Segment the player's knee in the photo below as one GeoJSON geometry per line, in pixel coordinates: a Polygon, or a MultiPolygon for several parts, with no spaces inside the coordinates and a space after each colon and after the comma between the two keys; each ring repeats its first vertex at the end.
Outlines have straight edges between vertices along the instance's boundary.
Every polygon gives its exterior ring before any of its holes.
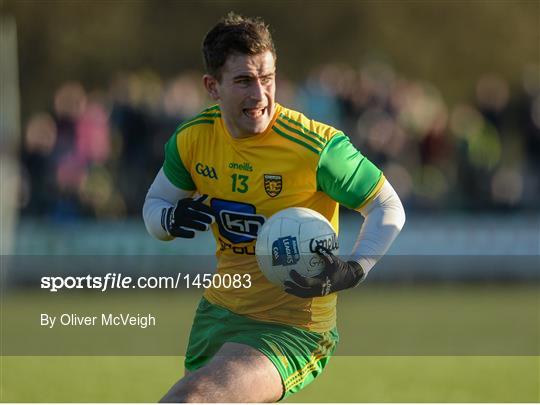
{"type": "Polygon", "coordinates": [[[196,378],[188,379],[184,378],[180,383],[173,387],[165,397],[159,402],[168,403],[192,403],[215,402],[212,386],[208,381],[205,382],[204,378],[196,378]]]}
{"type": "Polygon", "coordinates": [[[200,386],[196,384],[189,384],[185,385],[179,386],[173,389],[162,398],[161,403],[196,403],[207,402],[206,397],[204,391],[202,391],[200,386]]]}
{"type": "Polygon", "coordinates": [[[203,391],[201,391],[197,388],[191,387],[186,387],[186,389],[182,390],[178,393],[174,402],[183,403],[198,403],[209,402],[207,394],[203,391]]]}

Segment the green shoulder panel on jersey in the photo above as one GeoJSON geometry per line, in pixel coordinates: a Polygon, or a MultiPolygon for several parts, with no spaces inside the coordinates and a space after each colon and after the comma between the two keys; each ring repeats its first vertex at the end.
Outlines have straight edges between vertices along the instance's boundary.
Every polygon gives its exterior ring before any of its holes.
{"type": "Polygon", "coordinates": [[[348,137],[342,133],[338,133],[329,140],[321,154],[317,168],[317,186],[319,190],[324,192],[337,202],[351,209],[357,209],[370,200],[376,193],[382,185],[384,178],[382,172],[353,146],[348,137]]]}
{"type": "Polygon", "coordinates": [[[182,161],[178,145],[178,138],[184,130],[195,125],[210,124],[214,124],[214,118],[222,116],[217,105],[204,110],[198,115],[191,119],[181,124],[175,131],[165,146],[165,160],[163,165],[163,169],[166,176],[175,186],[185,190],[195,190],[195,185],[188,170],[186,168],[182,161]]]}
{"type": "Polygon", "coordinates": [[[163,169],[166,176],[176,187],[186,190],[195,190],[196,188],[189,172],[185,167],[180,157],[177,141],[178,132],[174,134],[165,145],[165,158],[163,166],[163,169]]]}

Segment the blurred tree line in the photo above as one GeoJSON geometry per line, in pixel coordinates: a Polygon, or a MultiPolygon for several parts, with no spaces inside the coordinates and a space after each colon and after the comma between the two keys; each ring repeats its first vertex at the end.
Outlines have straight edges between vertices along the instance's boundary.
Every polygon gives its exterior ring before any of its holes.
{"type": "Polygon", "coordinates": [[[162,77],[170,77],[182,69],[202,70],[200,44],[205,32],[222,16],[231,10],[247,15],[261,16],[271,25],[278,50],[279,72],[293,80],[300,80],[315,66],[330,62],[342,62],[354,66],[359,65],[368,54],[388,59],[398,70],[411,77],[432,82],[439,88],[449,102],[468,98],[476,80],[484,72],[497,72],[512,84],[519,81],[524,63],[536,63],[540,60],[539,31],[540,1],[301,1],[191,1],[163,0],[159,1],[1,0],[1,13],[15,16],[18,27],[20,74],[23,120],[49,103],[55,88],[66,80],[79,80],[87,87],[105,87],[115,72],[150,68],[162,77]]]}
{"type": "MultiPolygon", "coordinates": [[[[76,219],[139,217],[146,190],[163,162],[163,146],[177,126],[209,103],[201,83],[202,58],[200,48],[204,34],[217,20],[231,10],[246,15],[263,17],[271,26],[278,50],[277,101],[345,131],[356,147],[382,169],[409,210],[537,210],[540,205],[540,1],[415,2],[411,1],[249,1],[72,1],[0,0],[2,15],[13,16],[17,22],[21,100],[21,183],[18,200],[22,215],[69,221],[76,219]]],[[[2,49],[2,61],[9,60],[8,52],[2,49]]]]}

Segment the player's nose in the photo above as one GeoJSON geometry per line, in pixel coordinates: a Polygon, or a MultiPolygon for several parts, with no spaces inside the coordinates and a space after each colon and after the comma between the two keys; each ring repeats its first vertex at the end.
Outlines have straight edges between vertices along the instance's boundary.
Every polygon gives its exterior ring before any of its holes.
{"type": "Polygon", "coordinates": [[[250,89],[250,97],[255,100],[260,101],[264,100],[264,95],[265,91],[264,86],[261,82],[260,80],[254,80],[252,85],[250,89]]]}

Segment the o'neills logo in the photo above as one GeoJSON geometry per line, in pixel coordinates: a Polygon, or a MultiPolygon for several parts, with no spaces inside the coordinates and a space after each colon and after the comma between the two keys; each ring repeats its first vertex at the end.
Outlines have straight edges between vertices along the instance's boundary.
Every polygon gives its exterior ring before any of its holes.
{"type": "Polygon", "coordinates": [[[317,246],[321,246],[326,248],[330,250],[331,251],[335,250],[339,248],[338,237],[334,234],[330,235],[329,235],[318,238],[314,238],[310,240],[310,242],[309,246],[310,252],[315,253],[315,249],[317,246]]]}
{"type": "Polygon", "coordinates": [[[238,163],[233,162],[229,163],[229,168],[234,169],[251,172],[253,169],[250,163],[246,162],[242,163],[238,163]]]}

